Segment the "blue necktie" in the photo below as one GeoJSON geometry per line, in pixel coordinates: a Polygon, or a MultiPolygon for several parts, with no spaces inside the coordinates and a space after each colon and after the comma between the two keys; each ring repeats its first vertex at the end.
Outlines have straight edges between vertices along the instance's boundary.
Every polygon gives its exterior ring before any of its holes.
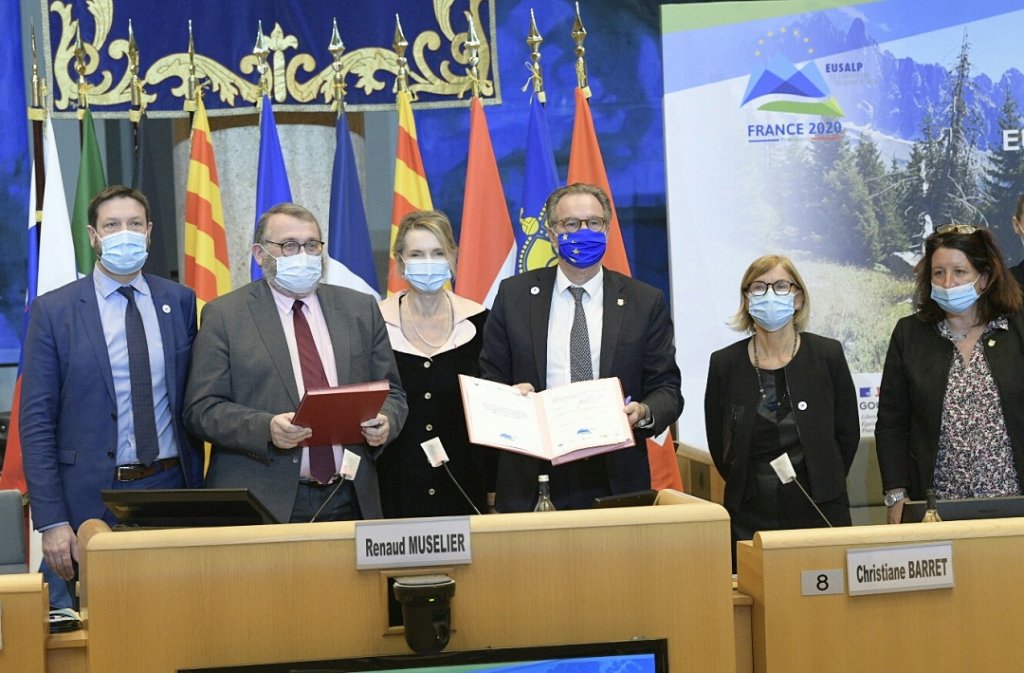
{"type": "Polygon", "coordinates": [[[141,463],[149,467],[157,458],[159,453],[154,407],[154,402],[148,346],[143,321],[134,296],[134,288],[130,286],[123,286],[116,290],[128,300],[125,312],[125,327],[128,350],[132,408],[137,459],[141,463]]]}

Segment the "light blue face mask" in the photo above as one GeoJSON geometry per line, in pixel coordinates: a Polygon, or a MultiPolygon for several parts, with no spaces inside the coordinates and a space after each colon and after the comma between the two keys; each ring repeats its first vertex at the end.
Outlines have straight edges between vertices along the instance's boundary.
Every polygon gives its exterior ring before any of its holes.
{"type": "Polygon", "coordinates": [[[146,238],[144,234],[124,230],[102,238],[100,260],[104,268],[116,275],[127,275],[139,271],[143,266],[148,256],[146,244],[146,238]]]}
{"type": "Polygon", "coordinates": [[[295,255],[278,257],[276,261],[276,271],[273,278],[277,285],[291,294],[298,296],[305,296],[312,292],[318,284],[321,278],[323,265],[321,256],[301,252],[295,255]]]}
{"type": "Polygon", "coordinates": [[[451,269],[447,259],[420,259],[406,260],[402,259],[405,267],[404,276],[411,286],[421,292],[430,294],[438,291],[443,287],[445,282],[451,279],[451,269]]]}
{"type": "Polygon", "coordinates": [[[776,295],[773,288],[769,288],[765,294],[760,296],[750,296],[748,300],[748,313],[755,322],[768,332],[775,332],[785,326],[792,318],[795,312],[795,298],[793,293],[781,296],[776,295]]]}
{"type": "Polygon", "coordinates": [[[946,289],[932,283],[931,297],[945,313],[960,314],[968,310],[977,302],[979,295],[975,287],[980,276],[972,282],[946,289]]]}

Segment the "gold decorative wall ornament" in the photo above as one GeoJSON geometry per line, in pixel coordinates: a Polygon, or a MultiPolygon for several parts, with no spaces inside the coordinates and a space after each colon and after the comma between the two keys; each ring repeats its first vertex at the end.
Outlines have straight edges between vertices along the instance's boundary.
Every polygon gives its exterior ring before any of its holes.
{"type": "MultiPolygon", "coordinates": [[[[268,35],[262,35],[268,52],[263,56],[248,52],[232,64],[200,53],[174,52],[159,57],[133,80],[129,39],[112,37],[115,13],[134,9],[130,0],[87,0],[88,17],[73,16],[77,4],[54,0],[48,10],[59,18],[60,33],[51,37],[51,22],[45,22],[45,40],[51,47],[46,53],[54,85],[53,108],[58,117],[73,115],[76,108],[87,104],[97,117],[123,117],[125,105],[145,109],[148,116],[180,116],[193,98],[196,78],[204,80],[215,98],[230,109],[211,107],[210,114],[249,114],[260,97],[260,81],[264,82],[277,110],[305,110],[334,109],[338,78],[355,77],[347,85],[367,95],[392,88],[399,68],[397,53],[385,46],[361,48],[321,59],[301,49],[322,49],[322,44],[307,45],[277,22],[268,35]],[[94,25],[93,38],[76,46],[76,37],[90,17],[94,25]],[[169,79],[179,83],[162,93],[153,90],[169,79]],[[257,78],[262,57],[268,70],[257,78]],[[179,101],[157,100],[168,93],[179,101]]],[[[447,107],[468,105],[458,97],[473,87],[472,76],[464,72],[473,56],[467,45],[469,31],[456,33],[452,27],[453,0],[432,0],[436,30],[423,30],[412,38],[407,64],[407,87],[414,98],[423,92],[449,99],[423,102],[421,107],[447,107]],[[436,61],[446,41],[450,55],[436,61]]],[[[495,25],[493,0],[468,0],[468,17],[478,26],[490,26],[489,35],[480,35],[474,48],[480,95],[500,103],[500,92],[491,44],[495,25]],[[487,12],[486,21],[481,19],[481,10],[487,12]]],[[[395,102],[365,103],[349,100],[348,107],[354,111],[393,108],[395,102]]],[[[197,37],[220,30],[217,26],[195,25],[197,37]]]]}

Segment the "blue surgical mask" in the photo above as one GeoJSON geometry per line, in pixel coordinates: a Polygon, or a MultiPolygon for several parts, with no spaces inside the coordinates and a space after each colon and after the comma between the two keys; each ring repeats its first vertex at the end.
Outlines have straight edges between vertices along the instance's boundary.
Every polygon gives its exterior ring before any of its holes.
{"type": "Polygon", "coordinates": [[[565,232],[557,234],[558,251],[561,258],[577,268],[587,268],[599,263],[605,253],[607,245],[607,235],[603,232],[595,232],[586,227],[581,227],[577,232],[565,232]]]}
{"type": "Polygon", "coordinates": [[[420,259],[406,260],[402,259],[405,267],[404,276],[411,286],[423,293],[435,293],[443,287],[445,282],[451,279],[451,269],[447,259],[420,259]]]}
{"type": "Polygon", "coordinates": [[[775,332],[785,326],[792,318],[795,312],[795,298],[793,293],[780,296],[775,294],[774,289],[770,288],[765,294],[760,296],[750,296],[748,300],[748,313],[757,324],[768,332],[775,332]]]}
{"type": "Polygon", "coordinates": [[[100,239],[101,243],[100,261],[107,270],[116,275],[127,275],[139,271],[143,266],[148,256],[146,237],[144,234],[123,230],[100,239]]]}
{"type": "Polygon", "coordinates": [[[276,261],[276,270],[273,276],[274,281],[284,290],[298,296],[305,296],[315,290],[321,278],[323,266],[321,256],[301,252],[295,255],[278,257],[276,261]]]}
{"type": "Polygon", "coordinates": [[[973,282],[946,289],[937,285],[932,285],[931,297],[945,313],[961,314],[968,310],[975,304],[979,297],[975,285],[979,279],[976,278],[973,282]]]}

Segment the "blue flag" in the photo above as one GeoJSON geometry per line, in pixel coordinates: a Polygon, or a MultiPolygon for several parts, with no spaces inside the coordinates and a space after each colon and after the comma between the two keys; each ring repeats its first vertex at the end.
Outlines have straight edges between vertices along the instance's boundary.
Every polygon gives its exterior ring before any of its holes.
{"type": "MultiPolygon", "coordinates": [[[[277,204],[293,201],[276,125],[269,97],[264,95],[260,123],[260,140],[256,195],[256,224],[264,212],[277,204]]],[[[251,280],[259,280],[264,276],[254,257],[251,261],[251,280]]]]}
{"type": "Polygon", "coordinates": [[[343,112],[338,118],[336,124],[336,150],[333,163],[327,243],[328,260],[325,282],[346,287],[374,295],[379,301],[378,283],[365,212],[347,118],[343,112]]]}
{"type": "Polygon", "coordinates": [[[523,187],[518,226],[514,227],[517,247],[516,273],[556,265],[557,257],[548,239],[547,228],[547,214],[544,210],[546,198],[560,185],[544,106],[535,95],[532,100],[527,137],[523,187]]]}

